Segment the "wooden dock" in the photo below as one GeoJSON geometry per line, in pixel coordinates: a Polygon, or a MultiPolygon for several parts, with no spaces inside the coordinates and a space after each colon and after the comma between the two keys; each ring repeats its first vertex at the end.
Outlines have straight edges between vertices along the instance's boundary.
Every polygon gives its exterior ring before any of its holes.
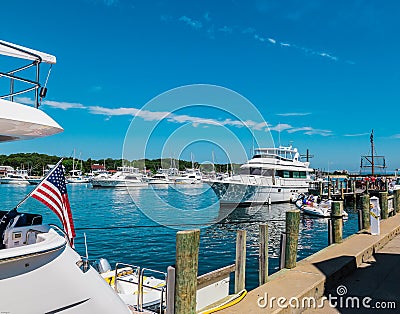
{"type": "MultiPolygon", "coordinates": [[[[337,288],[347,276],[355,272],[373,258],[375,254],[397,236],[400,243],[400,190],[395,190],[392,196],[385,190],[372,190],[367,186],[360,194],[352,183],[353,188],[352,192],[345,192],[343,187],[338,201],[333,201],[328,234],[331,241],[329,246],[297,263],[297,252],[300,218],[300,210],[293,210],[286,212],[286,229],[281,244],[281,270],[268,277],[268,226],[264,224],[260,225],[259,251],[259,278],[260,286],[251,291],[237,303],[219,308],[217,313],[300,313],[304,311],[309,311],[321,304],[328,307],[323,298],[333,289],[337,288]],[[343,240],[342,233],[343,216],[342,211],[346,195],[352,195],[355,207],[357,200],[361,208],[359,212],[359,232],[343,240]],[[370,230],[371,203],[369,197],[373,195],[379,196],[379,205],[381,209],[380,235],[371,235],[370,230]],[[304,299],[307,303],[302,303],[304,299]]],[[[246,248],[246,234],[244,230],[239,230],[237,234],[236,251],[236,260],[234,265],[230,265],[210,273],[197,277],[199,239],[199,230],[190,230],[177,233],[177,251],[176,268],[173,275],[169,276],[168,283],[166,313],[196,313],[196,304],[202,300],[196,300],[196,292],[209,285],[215,284],[220,280],[227,277],[231,271],[235,273],[235,294],[239,294],[245,288],[246,248]]],[[[400,257],[400,247],[395,248],[400,257]]],[[[214,313],[214,311],[206,311],[203,313],[214,313]]]]}

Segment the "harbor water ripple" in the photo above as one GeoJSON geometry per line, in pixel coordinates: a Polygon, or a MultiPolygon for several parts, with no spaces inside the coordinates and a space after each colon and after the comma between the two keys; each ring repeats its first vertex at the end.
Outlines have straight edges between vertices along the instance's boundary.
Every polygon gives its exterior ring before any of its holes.
{"type": "MultiPolygon", "coordinates": [[[[77,251],[85,257],[84,232],[87,239],[88,254],[90,259],[107,258],[112,265],[117,262],[122,262],[163,271],[170,265],[175,264],[175,237],[178,230],[201,228],[199,260],[199,275],[234,263],[235,251],[236,231],[242,229],[247,230],[247,248],[246,289],[252,289],[258,285],[258,236],[260,223],[267,223],[269,232],[269,274],[276,272],[279,267],[279,256],[280,236],[285,228],[285,211],[297,208],[292,204],[275,204],[268,206],[237,208],[219,223],[215,223],[227,214],[231,209],[221,208],[214,193],[207,185],[185,186],[174,185],[168,186],[128,189],[93,189],[90,184],[68,184],[68,190],[77,236],[75,241],[77,251]]],[[[302,259],[326,247],[328,242],[327,227],[328,229],[328,219],[301,216],[298,259],[302,259]]],[[[0,196],[4,201],[2,210],[12,209],[28,193],[32,190],[34,186],[15,186],[3,184],[0,188],[0,196]]],[[[34,199],[29,199],[20,207],[19,211],[43,214],[43,222],[61,225],[55,214],[34,199]]],[[[350,215],[343,228],[343,236],[347,237],[358,230],[356,209],[346,209],[350,215]]]]}

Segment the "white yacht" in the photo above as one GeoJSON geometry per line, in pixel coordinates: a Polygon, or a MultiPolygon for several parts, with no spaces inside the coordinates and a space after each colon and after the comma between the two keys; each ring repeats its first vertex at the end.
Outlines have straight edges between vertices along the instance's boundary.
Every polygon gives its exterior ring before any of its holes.
{"type": "Polygon", "coordinates": [[[175,183],[178,184],[201,184],[202,182],[202,175],[199,169],[193,168],[189,168],[185,170],[185,171],[182,175],[175,178],[175,183]]]}
{"type": "Polygon", "coordinates": [[[151,177],[148,178],[148,182],[149,184],[158,185],[172,184],[175,182],[169,178],[169,169],[159,169],[155,175],[151,177]]]}
{"type": "Polygon", "coordinates": [[[82,175],[82,171],[80,170],[75,169],[70,171],[70,176],[66,179],[68,183],[89,183],[90,181],[90,179],[89,178],[82,175]]]}
{"type": "Polygon", "coordinates": [[[300,155],[297,149],[291,146],[287,147],[280,146],[279,148],[262,148],[256,149],[253,158],[248,161],[240,167],[240,173],[221,180],[203,180],[208,183],[217,195],[221,204],[230,204],[245,205],[271,203],[294,201],[300,193],[304,193],[308,192],[310,177],[310,173],[314,170],[309,167],[309,162],[304,162],[300,160],[300,155]]]}
{"type": "Polygon", "coordinates": [[[28,185],[30,184],[27,170],[21,169],[16,169],[16,170],[12,172],[8,172],[5,177],[1,178],[0,179],[0,183],[3,184],[7,184],[24,185],[28,185]]]}
{"type": "MultiPolygon", "coordinates": [[[[128,307],[118,295],[105,281],[94,268],[90,267],[85,259],[80,256],[69,244],[68,240],[55,231],[57,228],[42,223],[42,217],[38,215],[25,213],[19,213],[15,210],[0,211],[0,282],[1,310],[5,313],[59,313],[63,312],[76,313],[131,313],[128,307]]],[[[52,118],[38,108],[39,104],[39,96],[44,98],[45,92],[44,88],[39,92],[41,86],[39,80],[39,68],[43,62],[53,64],[57,61],[54,56],[0,40],[0,56],[5,55],[29,61],[29,64],[5,73],[0,72],[0,78],[10,79],[10,91],[0,99],[0,141],[4,142],[22,139],[32,139],[58,133],[64,130],[52,118]],[[29,106],[14,102],[14,96],[28,91],[35,92],[34,106],[29,106]],[[37,77],[33,79],[22,78],[22,71],[29,68],[36,68],[37,77]],[[16,80],[27,84],[29,88],[16,90],[13,85],[16,80]]]]}
{"type": "Polygon", "coordinates": [[[118,187],[144,187],[149,184],[145,181],[142,173],[140,173],[138,168],[130,167],[118,167],[117,172],[109,177],[96,177],[92,179],[91,183],[93,187],[115,188],[118,187]]]}

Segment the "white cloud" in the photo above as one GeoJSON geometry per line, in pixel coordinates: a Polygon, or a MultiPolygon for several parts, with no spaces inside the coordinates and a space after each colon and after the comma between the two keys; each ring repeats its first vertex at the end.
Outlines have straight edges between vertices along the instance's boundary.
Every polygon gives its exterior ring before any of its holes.
{"type": "Polygon", "coordinates": [[[33,99],[32,99],[28,97],[17,97],[16,96],[15,101],[20,103],[29,105],[33,105],[34,103],[33,99]]]}
{"type": "MultiPolygon", "coordinates": [[[[141,118],[146,121],[160,121],[164,119],[172,123],[177,123],[181,124],[186,123],[191,123],[193,127],[226,126],[230,126],[240,128],[245,127],[259,131],[263,130],[268,131],[285,131],[289,133],[302,132],[308,135],[312,135],[331,136],[333,132],[329,130],[315,129],[311,127],[294,127],[290,124],[280,123],[274,126],[271,125],[264,121],[260,122],[249,120],[234,120],[230,119],[220,120],[209,118],[205,118],[188,115],[179,115],[166,111],[154,111],[144,110],[132,107],[128,108],[127,107],[111,108],[96,106],[85,106],[79,103],[74,103],[51,101],[44,101],[43,104],[54,108],[65,110],[72,109],[78,109],[87,110],[90,114],[106,116],[105,121],[109,120],[113,116],[128,116],[141,118]]],[[[32,99],[25,97],[18,97],[16,101],[26,104],[35,104],[32,99]]],[[[304,115],[309,113],[288,113],[286,114],[279,114],[282,115],[304,115]]],[[[392,137],[400,138],[400,134],[397,134],[392,137]]],[[[345,135],[348,136],[357,136],[355,135],[345,135]]]]}
{"type": "Polygon", "coordinates": [[[210,22],[211,20],[210,14],[211,13],[207,12],[203,15],[203,17],[206,22],[210,22]]]}
{"type": "Polygon", "coordinates": [[[294,128],[287,131],[288,133],[292,133],[299,132],[303,131],[304,134],[309,135],[317,135],[326,136],[330,136],[332,135],[332,131],[329,130],[315,129],[311,127],[300,127],[298,128],[294,128]]]}
{"type": "Polygon", "coordinates": [[[280,45],[284,47],[290,47],[292,46],[288,43],[281,42],[280,45]]]}
{"type": "Polygon", "coordinates": [[[370,135],[370,133],[359,133],[357,134],[346,134],[343,136],[348,137],[357,137],[370,135]]]}
{"type": "Polygon", "coordinates": [[[50,106],[51,107],[60,109],[64,110],[71,109],[83,109],[87,108],[83,105],[79,103],[60,102],[46,100],[42,102],[42,105],[50,106]]]}
{"type": "Polygon", "coordinates": [[[269,130],[274,131],[281,131],[293,129],[293,127],[291,125],[287,124],[282,124],[280,123],[273,127],[270,127],[269,130]]]}
{"type": "Polygon", "coordinates": [[[218,29],[218,31],[226,33],[232,33],[233,31],[233,29],[225,25],[226,26],[222,26],[224,27],[218,29]]]}
{"type": "Polygon", "coordinates": [[[181,16],[179,19],[179,21],[181,21],[185,23],[193,28],[197,30],[201,29],[203,25],[202,24],[200,21],[198,21],[186,16],[181,16]]]}
{"type": "Polygon", "coordinates": [[[268,38],[268,41],[273,44],[276,44],[276,40],[272,38],[268,38]]]}
{"type": "Polygon", "coordinates": [[[281,116],[304,116],[312,114],[308,112],[304,113],[300,113],[293,112],[289,113],[281,113],[276,115],[281,116]]]}

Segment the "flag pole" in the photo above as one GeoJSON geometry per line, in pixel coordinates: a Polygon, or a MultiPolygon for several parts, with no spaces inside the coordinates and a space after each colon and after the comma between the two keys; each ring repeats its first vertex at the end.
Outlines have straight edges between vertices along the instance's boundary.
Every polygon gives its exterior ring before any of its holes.
{"type": "Polygon", "coordinates": [[[65,158],[61,158],[55,166],[49,171],[47,175],[43,177],[43,178],[34,189],[23,198],[14,208],[15,210],[19,208],[31,195],[43,181],[49,177],[55,170],[63,160],[65,158]]]}

